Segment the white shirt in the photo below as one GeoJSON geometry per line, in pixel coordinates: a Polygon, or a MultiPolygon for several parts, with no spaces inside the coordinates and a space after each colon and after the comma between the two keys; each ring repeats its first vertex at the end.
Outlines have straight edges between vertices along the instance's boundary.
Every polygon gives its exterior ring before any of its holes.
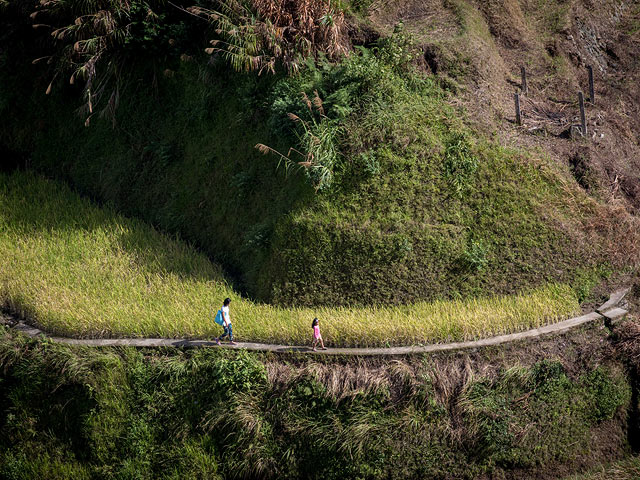
{"type": "Polygon", "coordinates": [[[228,325],[231,325],[231,322],[229,314],[229,306],[223,306],[221,309],[223,317],[223,323],[225,318],[226,320],[228,325]]]}

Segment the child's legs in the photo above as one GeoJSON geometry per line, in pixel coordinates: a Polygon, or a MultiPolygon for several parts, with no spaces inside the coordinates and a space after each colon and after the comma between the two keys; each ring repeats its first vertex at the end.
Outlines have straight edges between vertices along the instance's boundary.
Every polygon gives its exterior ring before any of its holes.
{"type": "Polygon", "coordinates": [[[232,326],[231,323],[228,327],[229,340],[232,342],[233,342],[233,337],[232,326]]]}

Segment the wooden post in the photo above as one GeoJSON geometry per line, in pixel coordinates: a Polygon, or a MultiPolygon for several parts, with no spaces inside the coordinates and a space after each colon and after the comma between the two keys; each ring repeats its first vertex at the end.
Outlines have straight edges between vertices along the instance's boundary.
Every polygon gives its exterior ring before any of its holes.
{"type": "Polygon", "coordinates": [[[515,106],[516,118],[516,122],[518,125],[522,125],[521,113],[520,106],[520,95],[517,93],[514,94],[515,106]]]}
{"type": "Polygon", "coordinates": [[[580,109],[580,111],[581,127],[583,136],[587,137],[587,128],[585,111],[584,98],[583,92],[579,92],[578,97],[580,109]]]}
{"type": "Polygon", "coordinates": [[[593,104],[595,104],[595,94],[594,85],[593,72],[593,68],[590,64],[587,68],[588,72],[589,86],[589,96],[590,94],[589,101],[593,104]]]}
{"type": "Polygon", "coordinates": [[[523,96],[528,94],[527,80],[526,77],[526,69],[523,65],[521,68],[521,88],[523,96]]]}

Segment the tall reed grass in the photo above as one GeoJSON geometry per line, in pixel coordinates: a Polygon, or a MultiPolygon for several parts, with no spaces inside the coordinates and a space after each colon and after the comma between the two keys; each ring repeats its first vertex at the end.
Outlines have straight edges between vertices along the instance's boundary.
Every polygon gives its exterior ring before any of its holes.
{"type": "Polygon", "coordinates": [[[288,344],[309,344],[312,318],[318,316],[326,343],[333,346],[382,346],[454,341],[507,333],[535,327],[564,318],[578,311],[578,302],[574,291],[568,285],[550,284],[517,295],[447,301],[423,302],[405,306],[357,308],[343,306],[310,308],[282,308],[253,302],[234,293],[219,267],[185,243],[162,234],[142,222],[122,217],[108,207],[101,208],[82,198],[63,185],[28,173],[0,174],[0,304],[29,319],[51,332],[63,335],[108,337],[117,336],[214,337],[222,330],[213,321],[213,315],[227,295],[233,299],[231,308],[234,332],[238,340],[288,344]]]}

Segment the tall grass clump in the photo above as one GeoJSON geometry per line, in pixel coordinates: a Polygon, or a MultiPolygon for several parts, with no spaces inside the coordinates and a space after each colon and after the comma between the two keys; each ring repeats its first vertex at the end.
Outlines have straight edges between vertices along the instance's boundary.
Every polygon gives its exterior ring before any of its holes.
{"type": "Polygon", "coordinates": [[[566,476],[561,480],[607,480],[611,479],[622,480],[634,480],[640,477],[640,457],[633,455],[618,461],[613,462],[591,469],[588,473],[566,476]]]}
{"type": "Polygon", "coordinates": [[[85,124],[89,125],[92,116],[98,112],[114,120],[121,96],[126,90],[125,86],[134,81],[132,73],[136,68],[139,75],[147,82],[156,83],[159,72],[169,73],[189,44],[189,30],[193,29],[175,6],[169,7],[165,1],[142,1],[134,0],[129,2],[111,1],[101,2],[90,0],[78,3],[54,0],[22,6],[21,14],[3,24],[9,32],[7,36],[13,42],[25,41],[19,30],[11,32],[12,24],[30,21],[35,31],[23,46],[27,52],[36,56],[28,60],[39,65],[38,77],[46,77],[48,85],[44,91],[48,96],[54,88],[63,90],[65,85],[82,86],[75,91],[82,94],[84,105],[81,110],[85,117],[85,124]]]}
{"type": "Polygon", "coordinates": [[[215,28],[216,38],[210,41],[212,47],[205,49],[208,54],[220,53],[236,71],[268,71],[275,74],[277,68],[283,68],[291,72],[297,72],[304,63],[304,59],[322,54],[335,59],[349,52],[348,26],[340,2],[327,2],[320,0],[314,0],[303,2],[288,2],[280,0],[218,0],[201,2],[197,5],[189,7],[188,11],[209,21],[215,28]]]}
{"type": "Polygon", "coordinates": [[[11,310],[52,332],[76,336],[187,336],[212,337],[219,333],[212,319],[223,298],[232,297],[235,332],[239,339],[287,344],[304,344],[308,342],[311,318],[321,317],[324,335],[333,346],[397,345],[462,340],[531,328],[567,317],[578,310],[575,292],[566,285],[552,284],[512,296],[495,296],[464,300],[421,302],[403,306],[287,308],[255,303],[236,294],[226,281],[220,268],[185,243],[162,234],[141,222],[124,218],[107,207],[99,208],[62,185],[31,174],[17,172],[0,176],[0,254],[3,260],[0,272],[0,302],[11,310]]]}
{"type": "Polygon", "coordinates": [[[334,170],[338,165],[340,153],[337,143],[341,133],[341,128],[339,124],[325,115],[322,101],[316,90],[312,101],[303,91],[302,98],[308,110],[309,119],[306,120],[293,113],[288,113],[288,118],[302,127],[296,133],[299,149],[291,147],[286,156],[270,147],[260,143],[255,146],[262,154],[275,154],[280,160],[278,165],[282,164],[287,172],[292,168],[302,169],[315,188],[316,192],[327,189],[331,186],[334,175],[334,170]]]}

